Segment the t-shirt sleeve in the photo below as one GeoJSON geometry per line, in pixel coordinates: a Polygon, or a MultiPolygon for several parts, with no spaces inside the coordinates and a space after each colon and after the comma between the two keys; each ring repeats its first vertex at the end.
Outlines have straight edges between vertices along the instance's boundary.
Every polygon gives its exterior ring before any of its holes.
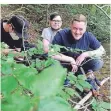
{"type": "Polygon", "coordinates": [[[101,45],[101,44],[97,39],[92,33],[89,33],[89,47],[94,50],[100,47],[101,45]]]}
{"type": "Polygon", "coordinates": [[[49,42],[51,38],[51,36],[48,30],[47,29],[43,29],[41,37],[44,39],[48,40],[49,42]]]}

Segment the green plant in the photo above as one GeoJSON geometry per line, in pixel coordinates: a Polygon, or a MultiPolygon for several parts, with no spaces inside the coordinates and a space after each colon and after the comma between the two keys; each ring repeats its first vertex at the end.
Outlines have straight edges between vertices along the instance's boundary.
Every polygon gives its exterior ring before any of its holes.
{"type": "MultiPolygon", "coordinates": [[[[45,59],[41,58],[41,54],[43,53],[38,51],[42,49],[42,47],[39,47],[39,43],[37,49],[33,48],[26,51],[30,64],[26,65],[25,64],[24,62],[18,63],[14,58],[15,55],[11,52],[7,56],[3,54],[1,56],[1,96],[2,94],[1,107],[2,111],[9,111],[7,110],[14,111],[64,111],[76,111],[73,107],[75,106],[69,103],[72,101],[72,97],[74,99],[73,102],[79,99],[79,100],[83,98],[81,97],[80,93],[75,89],[78,89],[81,93],[85,88],[90,89],[90,83],[89,85],[86,81],[85,82],[86,78],[84,75],[80,75],[76,76],[71,72],[67,72],[67,70],[61,66],[59,62],[51,58],[51,55],[47,56],[45,59]],[[64,82],[66,78],[69,79],[71,86],[69,87],[64,87],[64,82]],[[38,58],[34,59],[30,57],[34,54],[39,54],[38,58]]],[[[106,108],[105,105],[108,105],[109,108],[109,104],[104,102],[101,102],[99,108],[103,110],[104,109],[106,108]]],[[[53,56],[54,52],[58,53],[59,52],[61,47],[57,46],[53,46],[55,47],[53,52],[52,54],[53,56]]],[[[93,109],[96,111],[98,103],[94,102],[93,104],[92,102],[93,109]]],[[[2,44],[2,49],[7,48],[3,42],[2,44]]],[[[68,50],[67,48],[66,51],[68,50]]]]}
{"type": "Polygon", "coordinates": [[[106,111],[111,109],[111,104],[107,102],[101,101],[99,101],[94,98],[93,97],[92,107],[94,110],[95,111],[106,111]]]}

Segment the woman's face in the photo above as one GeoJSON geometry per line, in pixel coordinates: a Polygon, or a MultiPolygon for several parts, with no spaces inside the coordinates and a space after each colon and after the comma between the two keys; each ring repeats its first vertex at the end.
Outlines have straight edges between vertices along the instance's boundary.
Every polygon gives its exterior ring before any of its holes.
{"type": "Polygon", "coordinates": [[[52,28],[52,29],[57,30],[59,30],[61,28],[62,24],[62,20],[60,16],[56,16],[53,18],[54,19],[49,21],[50,25],[52,28]]]}

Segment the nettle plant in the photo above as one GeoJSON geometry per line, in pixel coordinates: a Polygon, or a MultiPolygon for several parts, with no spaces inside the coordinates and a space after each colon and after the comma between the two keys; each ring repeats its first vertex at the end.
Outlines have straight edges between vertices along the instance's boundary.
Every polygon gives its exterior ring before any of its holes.
{"type": "MultiPolygon", "coordinates": [[[[63,68],[58,61],[55,60],[51,58],[52,55],[57,54],[60,50],[61,47],[57,45],[53,46],[48,56],[44,56],[43,54],[42,45],[40,41],[37,47],[38,48],[32,48],[26,51],[25,54],[27,53],[27,60],[25,57],[24,61],[18,61],[14,59],[14,54],[10,52],[7,56],[3,54],[1,54],[1,111],[77,111],[73,108],[78,102],[82,98],[79,92],[81,92],[83,92],[84,88],[90,89],[90,84],[85,81],[86,79],[84,75],[75,76],[72,72],[68,72],[67,69],[63,68]],[[70,84],[72,84],[68,87],[64,87],[64,82],[66,78],[66,77],[70,80],[70,84]],[[78,93],[77,88],[79,91],[78,93]],[[28,58],[28,63],[27,61],[28,58]]],[[[93,100],[92,104],[92,108],[96,111],[106,111],[106,109],[109,109],[109,104],[107,103],[100,102],[100,103],[93,99],[91,101],[93,100]]],[[[1,46],[1,50],[7,48],[6,44],[2,43],[1,46]]],[[[24,52],[20,52],[23,53],[24,56],[24,52]]]]}

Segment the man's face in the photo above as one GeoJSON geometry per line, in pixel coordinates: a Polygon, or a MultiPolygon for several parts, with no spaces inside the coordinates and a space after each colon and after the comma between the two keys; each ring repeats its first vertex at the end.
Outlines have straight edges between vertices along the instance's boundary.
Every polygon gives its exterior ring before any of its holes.
{"type": "Polygon", "coordinates": [[[8,24],[7,27],[8,27],[8,31],[9,33],[14,32],[14,30],[12,24],[8,24]]]}
{"type": "Polygon", "coordinates": [[[14,29],[15,29],[13,25],[11,23],[9,26],[9,33],[13,40],[18,40],[19,38],[16,34],[14,29]]]}
{"type": "Polygon", "coordinates": [[[84,22],[74,21],[71,25],[71,32],[75,40],[78,40],[82,37],[86,30],[86,23],[84,22]]]}
{"type": "Polygon", "coordinates": [[[55,30],[59,30],[60,29],[62,25],[62,21],[60,16],[55,16],[57,17],[53,18],[54,19],[49,21],[51,22],[49,22],[51,27],[55,30]]]}

